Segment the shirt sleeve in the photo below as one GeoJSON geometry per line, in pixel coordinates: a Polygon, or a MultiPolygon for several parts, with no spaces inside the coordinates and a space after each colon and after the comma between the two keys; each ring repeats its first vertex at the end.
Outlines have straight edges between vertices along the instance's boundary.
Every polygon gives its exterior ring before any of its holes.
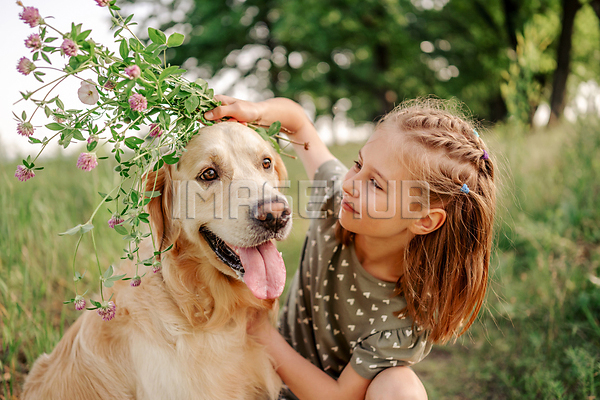
{"type": "Polygon", "coordinates": [[[364,378],[369,379],[373,379],[378,373],[387,368],[398,366],[410,366],[415,364],[425,358],[431,350],[431,345],[428,340],[428,332],[421,332],[417,335],[411,327],[399,329],[378,331],[358,341],[353,351],[350,363],[355,371],[364,378]]]}
{"type": "Polygon", "coordinates": [[[344,176],[348,170],[339,160],[334,159],[325,162],[317,169],[313,180],[310,184],[310,195],[307,202],[300,212],[302,218],[305,216],[322,228],[332,225],[338,218],[342,190],[341,188],[344,176]]]}

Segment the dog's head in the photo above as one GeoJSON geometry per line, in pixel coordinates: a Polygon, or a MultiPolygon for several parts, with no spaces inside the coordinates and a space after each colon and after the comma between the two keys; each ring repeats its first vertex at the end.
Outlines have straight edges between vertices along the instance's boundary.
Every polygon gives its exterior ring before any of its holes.
{"type": "Polygon", "coordinates": [[[188,144],[177,165],[165,165],[156,172],[147,175],[147,191],[161,191],[161,196],[152,199],[148,206],[154,239],[163,250],[173,243],[177,252],[178,243],[185,243],[187,252],[203,254],[221,274],[243,280],[257,298],[269,299],[278,297],[283,290],[286,275],[283,261],[273,242],[285,238],[291,230],[291,209],[285,197],[277,189],[286,177],[286,170],[280,157],[270,145],[251,129],[239,123],[227,122],[203,128],[188,144]]]}

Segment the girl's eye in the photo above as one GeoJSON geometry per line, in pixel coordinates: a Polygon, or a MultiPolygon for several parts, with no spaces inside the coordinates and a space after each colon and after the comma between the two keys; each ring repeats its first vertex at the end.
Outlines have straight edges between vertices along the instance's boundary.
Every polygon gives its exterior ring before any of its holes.
{"type": "Polygon", "coordinates": [[[362,166],[359,161],[354,161],[355,166],[357,170],[361,170],[362,168],[362,166]]]}
{"type": "Polygon", "coordinates": [[[204,181],[212,181],[218,178],[218,174],[214,168],[209,168],[205,170],[200,174],[199,178],[204,181]]]}
{"type": "Polygon", "coordinates": [[[380,189],[381,190],[383,189],[378,183],[375,179],[372,179],[370,180],[373,185],[376,189],[380,189]]]}
{"type": "Polygon", "coordinates": [[[270,168],[272,163],[271,159],[267,158],[266,158],[262,160],[262,165],[264,169],[268,169],[270,168]]]}

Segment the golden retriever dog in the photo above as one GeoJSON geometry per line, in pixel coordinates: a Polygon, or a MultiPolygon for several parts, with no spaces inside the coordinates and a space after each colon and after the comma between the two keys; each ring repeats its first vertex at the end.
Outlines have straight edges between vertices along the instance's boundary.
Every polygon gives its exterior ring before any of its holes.
{"type": "MultiPolygon", "coordinates": [[[[270,312],[274,321],[279,296],[285,283],[285,265],[273,241],[284,239],[291,229],[291,212],[287,201],[276,186],[286,176],[285,167],[273,148],[253,130],[236,122],[227,122],[204,128],[189,142],[177,165],[165,165],[156,172],[148,173],[146,189],[162,192],[148,204],[154,241],[163,250],[173,246],[161,256],[162,269],[156,273],[148,272],[139,287],[133,287],[126,281],[120,281],[105,291],[105,299],[111,296],[116,305],[116,317],[105,322],[94,312],[85,312],[69,329],[51,354],[41,356],[35,363],[24,385],[23,399],[63,400],[114,399],[201,400],[276,399],[282,384],[264,350],[247,332],[247,325],[258,312],[270,312]]],[[[135,266],[125,262],[123,269],[130,277],[135,276],[135,266]]],[[[150,258],[153,245],[143,242],[150,258]]]]}

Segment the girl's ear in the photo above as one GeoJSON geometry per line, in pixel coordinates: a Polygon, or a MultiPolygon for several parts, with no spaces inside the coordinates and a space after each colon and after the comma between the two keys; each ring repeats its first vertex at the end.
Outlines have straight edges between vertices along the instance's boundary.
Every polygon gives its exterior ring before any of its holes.
{"type": "Polygon", "coordinates": [[[432,232],[436,230],[441,227],[444,223],[447,215],[445,210],[440,208],[432,208],[427,215],[415,221],[410,225],[409,230],[413,233],[417,235],[424,235],[432,232]]]}

